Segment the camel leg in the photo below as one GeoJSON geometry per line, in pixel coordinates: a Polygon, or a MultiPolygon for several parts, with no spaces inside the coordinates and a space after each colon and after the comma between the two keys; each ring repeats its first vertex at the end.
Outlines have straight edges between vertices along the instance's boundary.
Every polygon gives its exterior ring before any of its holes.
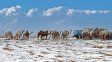
{"type": "Polygon", "coordinates": [[[46,35],[46,39],[47,41],[47,37],[46,35]]]}
{"type": "Polygon", "coordinates": [[[64,36],[62,36],[62,39],[64,39],[64,36]]]}
{"type": "Polygon", "coordinates": [[[63,36],[61,36],[61,39],[63,39],[63,36]]]}
{"type": "Polygon", "coordinates": [[[64,36],[61,38],[64,39],[64,36]]]}
{"type": "Polygon", "coordinates": [[[41,36],[41,40],[42,38],[44,36],[41,36]]]}
{"type": "Polygon", "coordinates": [[[82,39],[84,39],[83,35],[82,34],[82,39]]]}

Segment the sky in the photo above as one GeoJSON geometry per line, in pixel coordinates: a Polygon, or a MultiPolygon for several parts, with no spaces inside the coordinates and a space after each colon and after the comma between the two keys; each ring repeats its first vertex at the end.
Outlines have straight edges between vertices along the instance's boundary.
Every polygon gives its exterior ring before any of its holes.
{"type": "Polygon", "coordinates": [[[20,29],[23,29],[33,31],[44,30],[48,29],[52,30],[59,29],[57,30],[73,29],[73,30],[77,29],[81,29],[90,27],[93,28],[95,27],[106,28],[110,30],[112,30],[112,3],[111,5],[112,0],[1,0],[0,3],[0,32],[5,31],[6,31],[10,30],[14,32],[20,29]]]}

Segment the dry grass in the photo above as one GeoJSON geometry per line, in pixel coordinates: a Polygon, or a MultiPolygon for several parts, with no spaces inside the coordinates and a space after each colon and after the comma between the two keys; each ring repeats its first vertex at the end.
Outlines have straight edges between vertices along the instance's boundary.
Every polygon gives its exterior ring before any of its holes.
{"type": "Polygon", "coordinates": [[[107,46],[107,48],[112,48],[112,46],[107,46]]]}
{"type": "Polygon", "coordinates": [[[56,60],[56,62],[65,62],[62,60],[58,60],[60,59],[56,60]]]}
{"type": "Polygon", "coordinates": [[[94,44],[93,48],[99,48],[99,49],[103,48],[103,46],[95,45],[94,44]]]}
{"type": "Polygon", "coordinates": [[[107,56],[112,56],[112,52],[105,52],[104,54],[107,56]]]}
{"type": "Polygon", "coordinates": [[[56,57],[60,58],[64,57],[62,55],[57,55],[56,57]]]}
{"type": "Polygon", "coordinates": [[[3,48],[4,50],[13,51],[13,49],[6,47],[3,48]]]}

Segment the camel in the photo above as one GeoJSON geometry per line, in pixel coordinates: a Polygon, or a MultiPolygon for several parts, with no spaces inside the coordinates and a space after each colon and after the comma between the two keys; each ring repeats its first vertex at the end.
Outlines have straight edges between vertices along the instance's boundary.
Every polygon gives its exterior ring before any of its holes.
{"type": "Polygon", "coordinates": [[[23,34],[23,38],[24,40],[28,40],[29,39],[29,35],[30,35],[34,32],[29,33],[29,31],[25,31],[23,34]]]}
{"type": "Polygon", "coordinates": [[[84,30],[74,30],[73,38],[74,37],[77,39],[81,39],[82,37],[82,31],[84,30]]]}
{"type": "MultiPolygon", "coordinates": [[[[38,34],[37,38],[41,38],[42,39],[43,37],[47,37],[45,38],[47,41],[47,38],[50,33],[48,33],[48,29],[47,31],[39,31],[38,34]]],[[[43,38],[43,40],[44,40],[44,39],[43,38]]]]}
{"type": "Polygon", "coordinates": [[[91,39],[90,32],[94,29],[90,28],[86,28],[88,29],[84,29],[82,32],[82,37],[84,40],[91,39]]]}
{"type": "Polygon", "coordinates": [[[99,36],[98,36],[101,31],[105,30],[107,29],[98,28],[93,29],[90,33],[91,39],[99,39],[99,36]]]}
{"type": "Polygon", "coordinates": [[[12,36],[15,38],[12,39],[17,40],[22,39],[23,35],[24,32],[26,32],[22,29],[23,30],[18,30],[15,35],[16,36],[12,36]]]}
{"type": "Polygon", "coordinates": [[[55,40],[60,39],[61,30],[60,32],[56,30],[52,31],[51,30],[51,35],[54,41],[55,40]]]}
{"type": "Polygon", "coordinates": [[[108,40],[109,38],[109,34],[108,30],[102,30],[104,31],[100,31],[99,36],[101,40],[108,40]]]}
{"type": "Polygon", "coordinates": [[[67,38],[71,33],[73,31],[69,30],[71,31],[65,30],[62,32],[62,39],[67,39],[67,38]]]}
{"type": "Polygon", "coordinates": [[[5,32],[4,36],[5,34],[5,38],[12,39],[13,39],[13,35],[11,31],[7,31],[9,32],[5,32]]]}
{"type": "Polygon", "coordinates": [[[109,40],[112,40],[112,32],[109,32],[109,40]]]}
{"type": "Polygon", "coordinates": [[[15,35],[16,36],[13,36],[14,41],[15,40],[18,40],[20,37],[18,33],[18,31],[15,35]]]}
{"type": "Polygon", "coordinates": [[[91,31],[90,33],[91,39],[95,39],[98,38],[99,30],[100,29],[96,28],[92,30],[91,31]]]}

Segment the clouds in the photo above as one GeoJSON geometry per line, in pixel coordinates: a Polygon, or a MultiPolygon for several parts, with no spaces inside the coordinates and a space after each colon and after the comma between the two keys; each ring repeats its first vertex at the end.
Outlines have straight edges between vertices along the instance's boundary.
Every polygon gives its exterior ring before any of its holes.
{"type": "Polygon", "coordinates": [[[43,15],[46,16],[51,16],[53,13],[58,12],[62,9],[62,6],[58,6],[60,7],[56,7],[48,9],[45,11],[43,11],[43,15]]]}
{"type": "Polygon", "coordinates": [[[67,9],[67,13],[65,13],[69,16],[73,16],[72,15],[74,11],[74,9],[67,9]]]}
{"type": "Polygon", "coordinates": [[[100,9],[99,13],[108,14],[106,13],[111,13],[112,11],[106,10],[105,11],[101,10],[100,9]]]}
{"type": "Polygon", "coordinates": [[[4,8],[0,10],[0,14],[2,14],[6,16],[13,16],[20,15],[21,17],[20,13],[27,17],[33,17],[35,13],[35,16],[38,15],[42,17],[44,16],[48,17],[53,16],[59,14],[58,16],[60,17],[61,16],[70,16],[68,17],[76,15],[77,14],[84,15],[82,14],[89,15],[102,14],[111,14],[112,12],[111,10],[79,10],[71,8],[68,8],[67,6],[67,8],[63,6],[59,6],[46,9],[42,10],[42,9],[33,8],[29,8],[28,11],[23,11],[25,10],[22,11],[19,9],[22,9],[22,7],[18,5],[15,5],[17,6],[6,8],[4,8]],[[20,12],[18,12],[19,10],[20,10],[20,12]],[[37,14],[38,11],[39,14],[37,14]]]}
{"type": "Polygon", "coordinates": [[[61,15],[74,16],[74,14],[77,14],[77,13],[82,15],[82,14],[85,14],[85,15],[95,15],[95,14],[111,14],[112,13],[112,11],[109,10],[77,10],[78,9],[66,8],[65,10],[64,7],[60,6],[58,7],[51,8],[46,10],[46,11],[44,9],[43,14],[44,16],[52,16],[54,12],[56,14],[60,13],[60,10],[63,10],[63,11],[61,11],[61,13],[64,13],[60,15],[61,16],[61,15]],[[64,9],[64,10],[63,9],[64,9]]]}
{"type": "Polygon", "coordinates": [[[66,14],[69,16],[73,15],[71,14],[77,14],[75,13],[82,14],[90,15],[101,14],[105,14],[112,13],[112,11],[106,10],[80,10],[72,9],[68,9],[66,14]]]}
{"type": "Polygon", "coordinates": [[[84,14],[89,15],[93,14],[91,15],[98,14],[103,14],[112,13],[112,11],[106,10],[74,10],[74,13],[84,14]]]}
{"type": "Polygon", "coordinates": [[[91,14],[96,14],[98,12],[95,10],[79,10],[79,13],[83,13],[88,15],[91,14]]]}
{"type": "Polygon", "coordinates": [[[16,15],[18,13],[14,13],[18,10],[21,9],[21,6],[17,5],[18,6],[7,8],[3,8],[5,9],[0,10],[0,14],[4,14],[6,16],[16,15]]]}
{"type": "Polygon", "coordinates": [[[29,10],[26,14],[26,16],[31,17],[33,16],[33,13],[37,11],[37,8],[33,9],[29,9],[29,10]]]}

